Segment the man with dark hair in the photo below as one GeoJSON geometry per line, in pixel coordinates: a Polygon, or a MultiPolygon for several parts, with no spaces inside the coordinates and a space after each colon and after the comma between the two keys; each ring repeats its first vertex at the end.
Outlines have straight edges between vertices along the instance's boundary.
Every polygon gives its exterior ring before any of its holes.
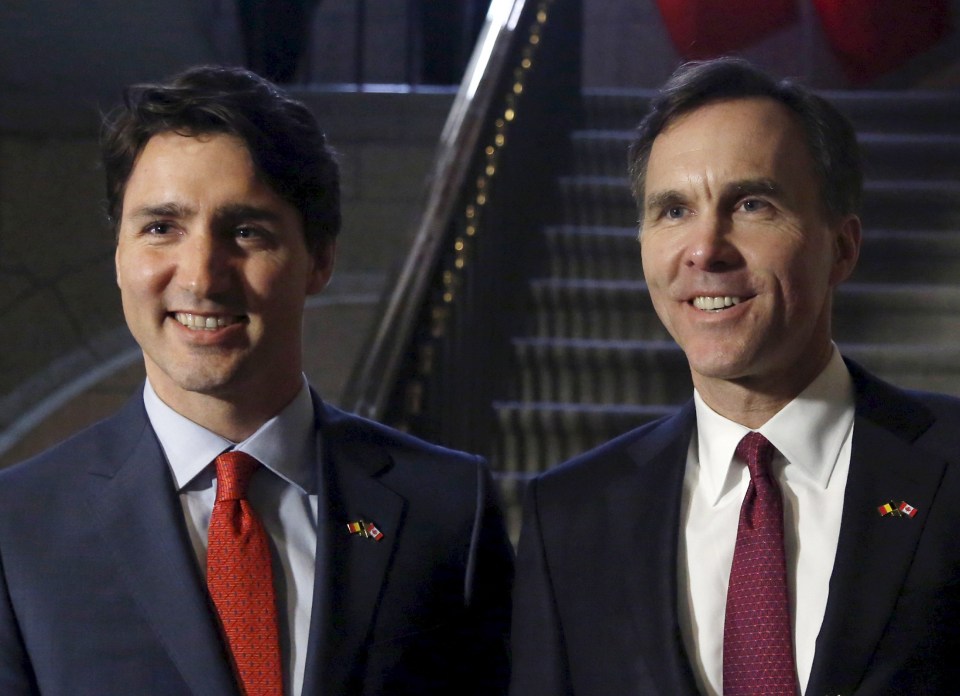
{"type": "Polygon", "coordinates": [[[952,397],[899,390],[841,356],[831,338],[833,289],[851,274],[859,256],[861,173],[853,128],[830,104],[789,81],[778,82],[740,59],[720,59],[681,67],[654,100],[630,152],[630,179],[640,214],[640,245],[644,275],[655,311],[686,356],[695,392],[676,414],[647,424],[540,476],[529,485],[518,557],[513,623],[514,671],[511,693],[547,695],[722,694],[960,694],[960,514],[960,401],[952,397]]]}
{"type": "Polygon", "coordinates": [[[322,290],[332,272],[340,219],[337,163],[310,111],[252,73],[235,69],[197,67],[164,84],[134,87],[106,125],[103,142],[109,212],[117,234],[116,273],[127,325],[142,348],[148,380],[120,412],[33,459],[0,474],[0,694],[96,695],[493,694],[505,691],[512,555],[485,463],[477,457],[443,449],[327,406],[302,375],[301,322],[305,299],[322,290]]]}

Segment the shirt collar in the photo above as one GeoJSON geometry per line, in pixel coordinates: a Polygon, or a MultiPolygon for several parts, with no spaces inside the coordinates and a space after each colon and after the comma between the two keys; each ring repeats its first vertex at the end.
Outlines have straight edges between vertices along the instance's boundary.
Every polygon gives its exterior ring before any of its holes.
{"type": "MultiPolygon", "coordinates": [[[[826,488],[844,443],[852,428],[854,416],[854,390],[852,380],[839,352],[835,347],[826,368],[801,393],[758,429],[773,445],[790,466],[783,470],[788,481],[792,476],[803,475],[821,488],[826,488]]],[[[716,413],[706,404],[695,389],[694,397],[697,419],[697,444],[695,449],[701,469],[700,484],[705,486],[708,499],[715,505],[740,479],[730,471],[736,446],[749,429],[716,413]]]]}
{"type": "Polygon", "coordinates": [[[267,421],[247,439],[237,444],[214,433],[181,415],[161,400],[147,380],[143,395],[145,408],[152,427],[156,433],[173,474],[178,491],[183,489],[198,477],[219,454],[229,449],[242,451],[254,457],[277,475],[308,493],[316,492],[315,468],[316,436],[313,402],[305,377],[302,386],[292,401],[279,413],[267,421]]]}

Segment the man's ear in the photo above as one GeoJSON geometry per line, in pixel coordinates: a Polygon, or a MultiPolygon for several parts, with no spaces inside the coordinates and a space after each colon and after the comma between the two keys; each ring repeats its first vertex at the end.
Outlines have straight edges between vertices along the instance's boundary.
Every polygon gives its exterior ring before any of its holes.
{"type": "Polygon", "coordinates": [[[118,288],[122,288],[121,276],[120,272],[119,253],[120,253],[119,244],[115,244],[115,253],[114,257],[115,265],[115,278],[118,288]]]}
{"type": "Polygon", "coordinates": [[[849,278],[856,266],[859,256],[862,237],[861,221],[857,215],[847,215],[834,227],[835,241],[835,256],[833,268],[831,275],[831,285],[835,286],[849,278]]]}
{"type": "Polygon", "coordinates": [[[333,274],[336,254],[336,239],[331,239],[318,245],[312,254],[313,267],[309,271],[306,294],[313,295],[321,292],[329,282],[333,274]]]}

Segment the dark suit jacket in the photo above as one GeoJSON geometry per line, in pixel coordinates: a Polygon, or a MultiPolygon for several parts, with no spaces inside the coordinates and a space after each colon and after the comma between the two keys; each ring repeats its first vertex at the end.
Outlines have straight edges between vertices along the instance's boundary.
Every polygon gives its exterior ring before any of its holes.
{"type": "MultiPolygon", "coordinates": [[[[511,693],[517,696],[611,696],[695,694],[697,689],[678,625],[677,555],[681,493],[688,445],[696,420],[692,401],[676,415],[641,427],[538,478],[529,488],[518,558],[513,620],[514,672],[511,693]]],[[[940,395],[909,393],[890,386],[849,363],[856,390],[856,409],[851,460],[836,558],[824,621],[819,634],[807,694],[960,694],[960,400],[940,395]],[[881,517],[877,507],[891,500],[907,502],[918,509],[915,517],[881,517]]]]}
{"type": "MultiPolygon", "coordinates": [[[[234,696],[237,692],[167,464],[138,394],[121,412],[34,459],[0,473],[0,695],[234,696]]],[[[476,457],[446,450],[326,406],[315,395],[323,491],[319,505],[316,580],[303,694],[497,694],[506,689],[512,553],[484,462],[476,457]],[[346,523],[360,518],[373,521],[385,536],[380,542],[347,533],[346,523]]]]}

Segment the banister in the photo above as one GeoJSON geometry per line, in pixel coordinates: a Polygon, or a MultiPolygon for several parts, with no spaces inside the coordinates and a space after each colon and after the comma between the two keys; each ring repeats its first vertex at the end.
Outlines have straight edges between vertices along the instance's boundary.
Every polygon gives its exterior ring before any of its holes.
{"type": "Polygon", "coordinates": [[[381,417],[414,329],[414,320],[427,294],[431,270],[436,265],[458,193],[466,178],[486,117],[497,94],[496,90],[509,58],[521,15],[535,0],[492,0],[479,38],[441,134],[438,152],[432,171],[425,205],[409,252],[386,298],[375,331],[351,378],[342,401],[345,408],[371,418],[381,417]]]}

